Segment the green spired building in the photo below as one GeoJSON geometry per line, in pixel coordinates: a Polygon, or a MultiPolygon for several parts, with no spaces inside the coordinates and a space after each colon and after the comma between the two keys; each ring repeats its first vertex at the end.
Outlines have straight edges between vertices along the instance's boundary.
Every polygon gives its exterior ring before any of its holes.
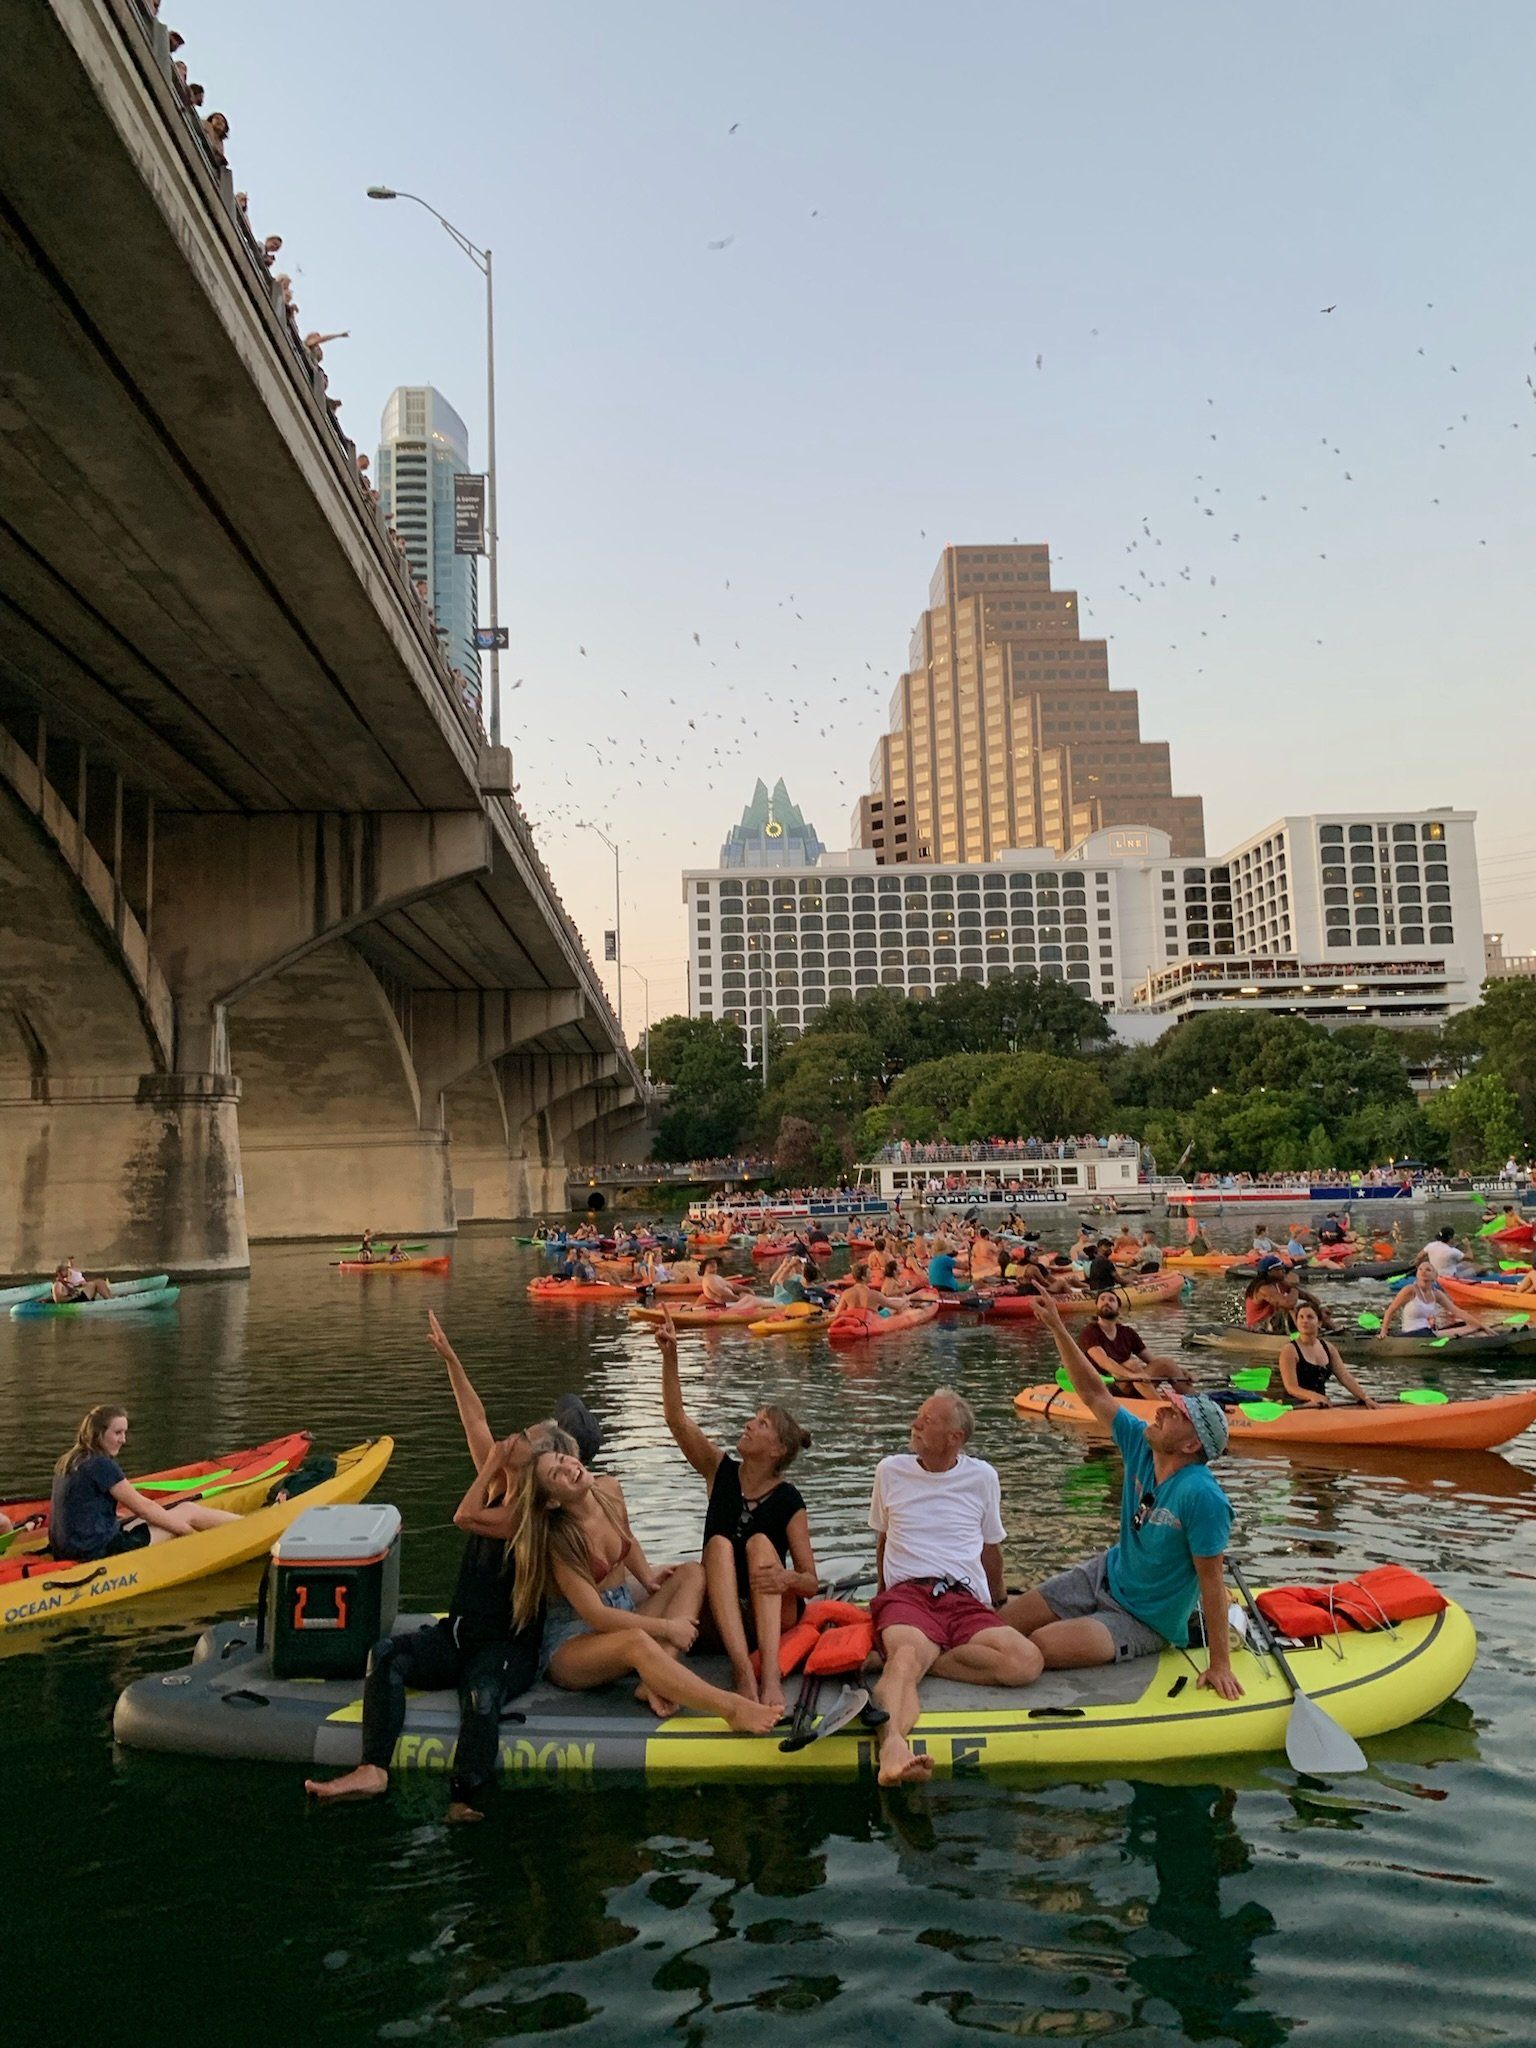
{"type": "Polygon", "coordinates": [[[813,866],[825,850],[814,827],[806,822],[798,806],[791,801],[782,777],[777,781],[771,794],[760,777],[739,823],[731,828],[721,850],[720,866],[725,869],[756,869],[813,866]]]}

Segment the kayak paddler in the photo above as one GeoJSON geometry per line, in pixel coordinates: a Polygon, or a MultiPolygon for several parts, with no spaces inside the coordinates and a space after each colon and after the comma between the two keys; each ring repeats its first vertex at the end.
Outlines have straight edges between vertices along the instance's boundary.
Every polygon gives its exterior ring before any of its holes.
{"type": "Polygon", "coordinates": [[[334,1780],[305,1780],[305,1791],[321,1802],[368,1798],[387,1791],[393,1754],[405,1720],[408,1690],[458,1689],[461,1722],[449,1790],[448,1819],[459,1823],[481,1819],[496,1774],[502,1707],[529,1687],[537,1676],[544,1619],[542,1608],[517,1629],[513,1621],[515,1570],[510,1549],[516,1496],[523,1470],[538,1451],[554,1450],[589,1464],[601,1443],[601,1428],[574,1393],[561,1396],[553,1417],[501,1440],[494,1436],[479,1397],[435,1314],[429,1313],[429,1343],[445,1363],[475,1474],[452,1519],[467,1538],[449,1611],[443,1619],[410,1632],[384,1637],[370,1653],[363,1697],[363,1754],[359,1765],[334,1780]]]}
{"type": "Polygon", "coordinates": [[[214,1528],[237,1519],[232,1513],[188,1501],[168,1508],[138,1492],[125,1474],[119,1460],[129,1432],[128,1412],[116,1403],[102,1403],[88,1411],[80,1423],[73,1446],[57,1461],[52,1485],[49,1524],[49,1551],[57,1559],[83,1563],[120,1555],[157,1543],[214,1528]]]}

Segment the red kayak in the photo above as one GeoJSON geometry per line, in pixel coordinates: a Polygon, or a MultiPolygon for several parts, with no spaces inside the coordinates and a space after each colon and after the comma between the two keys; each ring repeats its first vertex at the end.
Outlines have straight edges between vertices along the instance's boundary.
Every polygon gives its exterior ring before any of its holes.
{"type": "Polygon", "coordinates": [[[585,1282],[576,1280],[562,1280],[549,1276],[529,1281],[526,1291],[529,1295],[543,1300],[566,1299],[572,1300],[621,1299],[633,1299],[639,1291],[638,1286],[602,1281],[585,1282]]]}
{"type": "Polygon", "coordinates": [[[936,1304],[925,1307],[895,1311],[885,1314],[870,1310],[854,1310],[836,1313],[825,1329],[828,1339],[834,1345],[849,1344],[906,1332],[925,1325],[937,1319],[939,1310],[936,1304]]]}
{"type": "MultiPolygon", "coordinates": [[[[236,1452],[134,1477],[132,1485],[168,1505],[193,1493],[217,1502],[222,1493],[260,1481],[272,1484],[303,1463],[313,1439],[309,1431],[300,1431],[236,1452]]],[[[38,1530],[45,1529],[50,1511],[50,1499],[0,1502],[0,1511],[15,1525],[35,1522],[38,1530]]]]}
{"type": "Polygon", "coordinates": [[[336,1262],[338,1270],[349,1273],[445,1273],[450,1270],[451,1260],[449,1254],[433,1257],[407,1257],[393,1260],[383,1257],[368,1261],[344,1260],[336,1262]]]}

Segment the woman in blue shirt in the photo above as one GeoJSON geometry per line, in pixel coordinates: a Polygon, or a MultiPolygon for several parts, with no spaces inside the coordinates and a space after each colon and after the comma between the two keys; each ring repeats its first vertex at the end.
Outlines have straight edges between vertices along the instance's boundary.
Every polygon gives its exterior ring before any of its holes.
{"type": "Polygon", "coordinates": [[[231,1513],[189,1502],[169,1509],[140,1493],[127,1478],[118,1460],[128,1437],[128,1413],[116,1404],[99,1404],[83,1417],[74,1444],[56,1464],[50,1504],[49,1547],[54,1557],[82,1563],[110,1557],[237,1519],[231,1513]]]}

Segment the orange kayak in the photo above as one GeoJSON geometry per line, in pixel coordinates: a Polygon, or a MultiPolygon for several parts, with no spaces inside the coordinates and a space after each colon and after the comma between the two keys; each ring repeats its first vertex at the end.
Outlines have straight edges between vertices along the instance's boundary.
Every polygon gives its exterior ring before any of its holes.
{"type": "MultiPolygon", "coordinates": [[[[1126,1305],[1134,1308],[1161,1304],[1177,1298],[1183,1284],[1183,1278],[1178,1272],[1148,1275],[1132,1283],[1122,1283],[1119,1290],[1126,1305]]],[[[986,1313],[992,1317],[1010,1317],[1033,1318],[1036,1312],[1034,1295],[993,1294],[987,1304],[986,1313]]],[[[1084,1291],[1054,1297],[1055,1305],[1063,1316],[1096,1313],[1097,1294],[1084,1291]]]]}
{"type": "Polygon", "coordinates": [[[1175,1247],[1164,1250],[1164,1263],[1169,1266],[1176,1265],[1187,1271],[1224,1271],[1229,1267],[1240,1262],[1246,1255],[1218,1253],[1194,1254],[1175,1247]]]}
{"type": "Polygon", "coordinates": [[[743,1303],[727,1307],[708,1305],[681,1305],[668,1308],[637,1305],[630,1310],[630,1320],[656,1325],[669,1317],[676,1328],[705,1328],[735,1324],[747,1324],[766,1313],[760,1303],[743,1303]]]}
{"type": "Polygon", "coordinates": [[[410,1257],[393,1260],[382,1258],[370,1261],[343,1260],[336,1262],[339,1271],[358,1274],[424,1272],[445,1273],[450,1269],[451,1261],[449,1254],[433,1257],[410,1257]]]}
{"type": "Polygon", "coordinates": [[[1448,1277],[1439,1283],[1449,1298],[1460,1306],[1507,1311],[1511,1315],[1528,1314],[1536,1321],[1536,1293],[1520,1291],[1515,1286],[1491,1282],[1467,1282],[1448,1277]]]}
{"type": "Polygon", "coordinates": [[[940,1312],[936,1303],[927,1306],[884,1314],[868,1310],[854,1310],[835,1314],[825,1327],[829,1342],[839,1345],[881,1338],[910,1331],[935,1320],[940,1312]]]}
{"type": "MultiPolygon", "coordinates": [[[[1228,1407],[1229,1447],[1275,1445],[1296,1448],[1311,1444],[1438,1450],[1489,1450],[1512,1439],[1536,1422],[1536,1391],[1425,1406],[1394,1402],[1375,1409],[1342,1404],[1323,1409],[1297,1408],[1280,1417],[1252,1421],[1243,1406],[1228,1407]]],[[[1110,1433],[1075,1395],[1050,1382],[1024,1389],[1014,1398],[1020,1413],[1033,1414],[1105,1436],[1110,1433]]],[[[1131,1414],[1150,1422],[1159,1403],[1130,1400],[1120,1404],[1131,1414]]]]}
{"type": "Polygon", "coordinates": [[[526,1291],[529,1295],[542,1299],[603,1300],[633,1299],[639,1290],[633,1285],[603,1281],[585,1282],[574,1280],[564,1281],[548,1275],[529,1281],[526,1291]]]}

